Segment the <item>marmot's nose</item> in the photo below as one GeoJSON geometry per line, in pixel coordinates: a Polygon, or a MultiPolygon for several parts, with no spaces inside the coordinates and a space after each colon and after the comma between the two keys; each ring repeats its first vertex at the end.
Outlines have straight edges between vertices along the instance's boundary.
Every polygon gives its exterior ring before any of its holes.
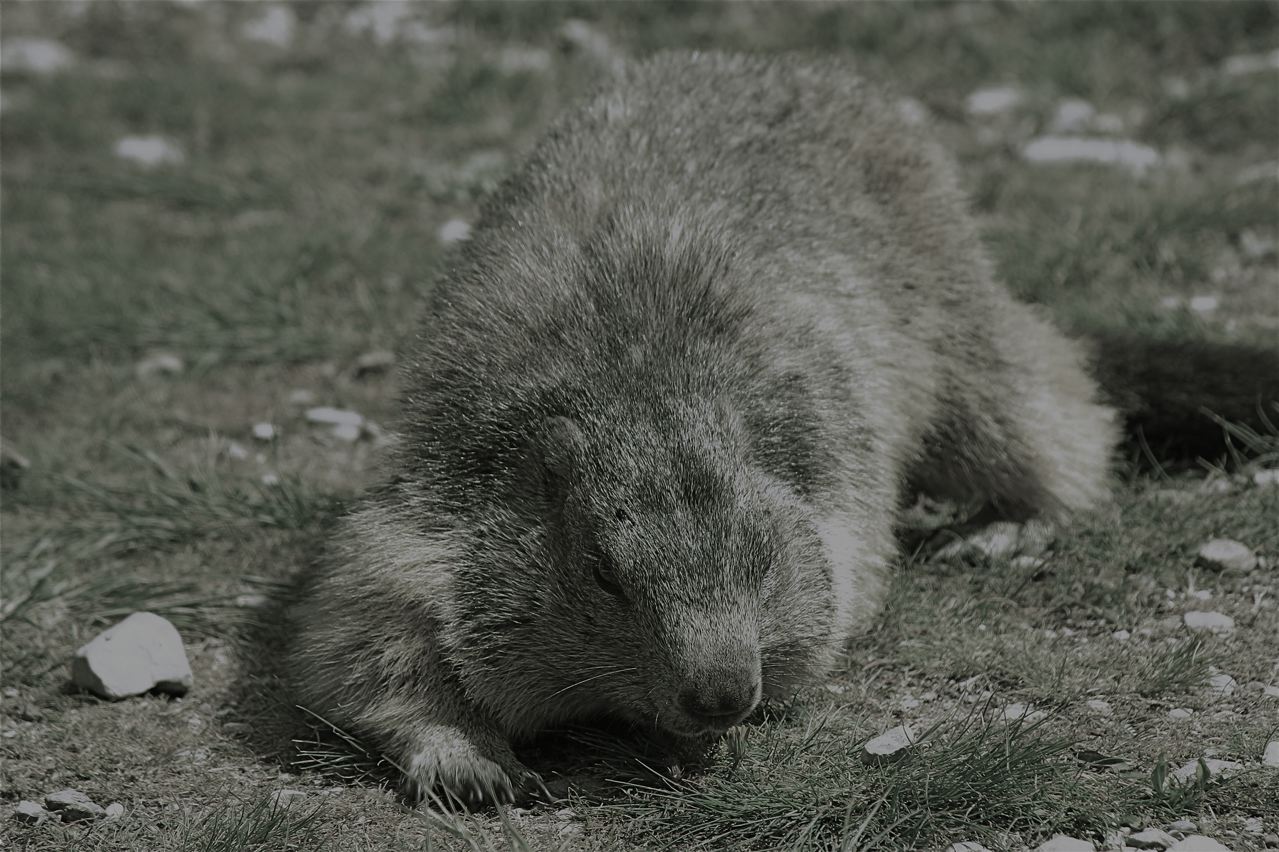
{"type": "Polygon", "coordinates": [[[713,727],[728,727],[744,718],[755,706],[760,697],[760,684],[757,674],[743,674],[717,678],[699,688],[687,688],[679,695],[679,703],[682,710],[698,722],[713,727]]]}

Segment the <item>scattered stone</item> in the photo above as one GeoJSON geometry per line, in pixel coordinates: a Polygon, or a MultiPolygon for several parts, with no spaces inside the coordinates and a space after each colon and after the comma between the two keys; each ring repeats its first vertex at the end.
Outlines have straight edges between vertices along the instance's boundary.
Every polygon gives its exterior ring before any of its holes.
{"type": "Polygon", "coordinates": [[[1060,834],[1054,836],[1044,843],[1035,848],[1035,852],[1093,852],[1094,846],[1091,842],[1066,835],[1060,834]]]}
{"type": "Polygon", "coordinates": [[[114,820],[119,818],[124,815],[125,809],[122,803],[114,802],[108,805],[105,809],[105,816],[107,820],[114,820]]]}
{"type": "Polygon", "coordinates": [[[1127,630],[1121,629],[1113,632],[1112,637],[1118,641],[1128,641],[1132,634],[1127,630]]]}
{"type": "Polygon", "coordinates": [[[1190,834],[1170,847],[1170,852],[1231,852],[1231,850],[1214,839],[1202,835],[1190,834]]]}
{"type": "Polygon", "coordinates": [[[1176,843],[1176,838],[1166,832],[1155,827],[1130,834],[1125,840],[1126,845],[1140,849],[1164,850],[1176,843]]]}
{"type": "Polygon", "coordinates": [[[1260,817],[1250,817],[1245,819],[1243,830],[1247,833],[1252,834],[1262,834],[1264,830],[1264,826],[1260,817]]]}
{"type": "Polygon", "coordinates": [[[444,244],[452,244],[467,240],[471,232],[470,224],[460,219],[452,219],[443,224],[437,231],[437,240],[444,244]]]}
{"type": "Polygon", "coordinates": [[[229,458],[236,461],[243,461],[249,458],[249,450],[237,441],[228,441],[224,449],[225,455],[229,458]]]}
{"type": "Polygon", "coordinates": [[[1088,701],[1086,705],[1090,710],[1103,716],[1109,716],[1113,715],[1113,709],[1109,703],[1101,699],[1093,699],[1088,701]]]}
{"type": "Polygon", "coordinates": [[[1279,468],[1259,470],[1253,474],[1252,480],[1255,485],[1261,487],[1279,487],[1279,468]]]}
{"type": "Polygon", "coordinates": [[[910,711],[916,709],[922,705],[921,701],[912,697],[907,697],[909,698],[902,699],[900,703],[901,708],[905,711],[910,711]]]}
{"type": "Polygon", "coordinates": [[[1168,711],[1167,717],[1175,721],[1181,721],[1189,718],[1193,716],[1193,710],[1186,708],[1175,708],[1168,711]]]}
{"type": "Polygon", "coordinates": [[[376,350],[362,354],[356,361],[355,369],[357,377],[386,372],[394,366],[396,359],[393,352],[385,350],[376,350]]]}
{"type": "Polygon", "coordinates": [[[937,557],[943,560],[968,559],[1000,560],[1020,556],[1038,557],[1046,551],[1052,543],[1056,532],[1050,524],[1032,521],[1024,524],[1012,522],[999,522],[993,523],[961,540],[950,543],[937,552],[937,557]]]}
{"type": "Polygon", "coordinates": [[[49,818],[49,813],[41,804],[27,800],[22,800],[17,805],[12,816],[15,821],[30,825],[39,825],[49,818]]]}
{"type": "Polygon", "coordinates": [[[288,807],[293,803],[306,797],[305,791],[293,789],[283,789],[272,792],[271,796],[271,801],[274,808],[279,809],[288,807]]]}
{"type": "Polygon", "coordinates": [[[277,431],[275,426],[268,422],[261,422],[253,425],[252,430],[252,434],[255,439],[262,442],[269,442],[273,440],[277,437],[277,431]]]}
{"type": "Polygon", "coordinates": [[[848,687],[847,685],[833,682],[829,682],[824,685],[825,690],[834,695],[842,695],[847,691],[848,687]]]}
{"type": "Polygon", "coordinates": [[[1170,831],[1178,831],[1186,833],[1193,833],[1198,830],[1198,826],[1194,821],[1183,818],[1168,824],[1167,829],[1170,831]]]}
{"type": "Polygon", "coordinates": [[[1263,842],[1267,848],[1279,848],[1279,834],[1273,833],[1264,834],[1263,842]]]}
{"type": "Polygon", "coordinates": [[[1171,777],[1182,783],[1190,781],[1198,776],[1200,759],[1204,763],[1208,770],[1210,777],[1226,777],[1239,771],[1244,767],[1238,762],[1206,757],[1190,761],[1171,773],[1171,777]]]}
{"type": "Polygon", "coordinates": [[[1267,744],[1263,752],[1262,761],[1262,765],[1271,768],[1279,768],[1279,740],[1270,740],[1267,744]]]}
{"type": "Polygon", "coordinates": [[[1223,64],[1221,69],[1223,73],[1229,76],[1238,76],[1259,73],[1274,70],[1279,70],[1279,48],[1265,54],[1251,54],[1239,55],[1227,58],[1223,64]]]}
{"type": "Polygon", "coordinates": [[[66,69],[74,64],[75,58],[73,53],[61,43],[51,39],[30,37],[5,39],[0,44],[0,70],[7,72],[26,73],[36,75],[49,75],[66,69]]]}
{"type": "Polygon", "coordinates": [[[114,147],[115,156],[147,168],[153,168],[169,165],[178,165],[185,161],[185,156],[181,149],[171,140],[159,135],[125,136],[117,141],[114,147]]]}
{"type": "Polygon", "coordinates": [[[1279,686],[1269,685],[1264,687],[1262,691],[1264,695],[1270,698],[1279,699],[1279,686]]]}
{"type": "Polygon", "coordinates": [[[1090,137],[1058,136],[1044,136],[1033,140],[1022,149],[1022,157],[1028,161],[1035,163],[1063,163],[1086,162],[1122,166],[1140,175],[1160,161],[1160,155],[1151,147],[1127,140],[1090,137]]]}
{"type": "Polygon", "coordinates": [[[990,852],[987,848],[979,842],[973,841],[963,841],[954,843],[947,847],[943,852],[990,852]]]}
{"type": "Polygon", "coordinates": [[[1220,307],[1220,301],[1218,297],[1213,295],[1199,295],[1191,298],[1188,303],[1189,309],[1195,313],[1204,314],[1215,312],[1220,307]]]}
{"type": "Polygon", "coordinates": [[[106,815],[104,809],[95,803],[86,795],[78,790],[70,789],[65,789],[45,796],[44,803],[48,811],[58,813],[64,822],[72,822],[102,818],[106,815]]]}
{"type": "Polygon", "coordinates": [[[305,416],[308,421],[316,424],[336,426],[353,426],[357,429],[364,424],[364,417],[357,412],[329,407],[315,407],[307,410],[305,416]]]}
{"type": "Polygon", "coordinates": [[[237,607],[252,608],[256,608],[264,606],[268,601],[267,597],[263,595],[254,593],[247,593],[239,595],[235,598],[234,602],[237,607]]]}
{"type": "Polygon", "coordinates": [[[353,443],[359,440],[362,434],[362,430],[360,426],[353,424],[338,424],[333,427],[332,434],[340,440],[349,443],[353,443]]]}
{"type": "Polygon", "coordinates": [[[271,472],[265,472],[260,478],[260,482],[265,486],[270,487],[274,487],[281,484],[281,480],[278,474],[271,472]]]}
{"type": "Polygon", "coordinates": [[[917,743],[917,734],[908,726],[897,726],[869,740],[863,745],[862,758],[866,762],[879,764],[891,762],[901,758],[917,743]]]}
{"type": "Polygon", "coordinates": [[[271,45],[282,48],[287,47],[292,43],[296,31],[297,19],[293,10],[286,5],[274,3],[264,7],[262,13],[256,18],[246,23],[241,30],[242,36],[247,40],[271,45]]]}
{"type": "Polygon", "coordinates": [[[1026,705],[1015,703],[1004,706],[1000,711],[998,719],[1005,723],[1018,722],[1018,721],[1032,724],[1047,717],[1047,712],[1039,710],[1035,710],[1026,705]]]}
{"type": "Polygon", "coordinates": [[[176,695],[186,694],[193,678],[179,632],[169,621],[158,615],[148,612],[136,612],[104,631],[77,651],[71,663],[71,678],[76,685],[101,697],[114,700],[155,690],[176,695]]]}
{"type": "Polygon", "coordinates": [[[1079,98],[1068,98],[1059,102],[1050,125],[1052,132],[1059,134],[1080,132],[1086,129],[1096,112],[1095,107],[1087,101],[1079,98]]]}
{"type": "Polygon", "coordinates": [[[1188,591],[1187,595],[1200,601],[1207,601],[1212,598],[1212,594],[1211,590],[1205,589],[1200,590],[1192,590],[1188,591]]]}
{"type": "Polygon", "coordinates": [[[1235,574],[1242,574],[1253,570],[1257,564],[1257,558],[1252,549],[1236,540],[1222,538],[1211,540],[1200,547],[1197,553],[1197,563],[1212,570],[1235,574]]]}
{"type": "Polygon", "coordinates": [[[969,95],[966,102],[966,107],[969,114],[976,116],[993,116],[1005,113],[1017,107],[1023,101],[1023,95],[1020,89],[1012,85],[989,86],[976,90],[969,95]]]}
{"type": "Polygon", "coordinates": [[[1227,674],[1218,673],[1210,676],[1208,680],[1208,694],[1212,697],[1226,697],[1232,695],[1236,689],[1237,683],[1234,678],[1227,674]]]}
{"type": "Polygon", "coordinates": [[[1183,622],[1188,629],[1198,632],[1210,632],[1216,634],[1227,634],[1233,632],[1235,628],[1235,623],[1232,617],[1222,613],[1211,611],[1196,611],[1192,610],[1183,614],[1183,622]]]}
{"type": "Polygon", "coordinates": [[[145,378],[156,374],[175,375],[181,373],[185,368],[184,362],[178,356],[171,353],[161,352],[149,355],[135,364],[135,374],[141,378],[145,378]]]}

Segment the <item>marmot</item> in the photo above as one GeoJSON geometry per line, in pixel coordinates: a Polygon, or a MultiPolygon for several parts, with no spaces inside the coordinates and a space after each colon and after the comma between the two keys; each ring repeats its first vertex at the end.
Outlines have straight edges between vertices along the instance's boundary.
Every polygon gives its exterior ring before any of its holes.
{"type": "Polygon", "coordinates": [[[997,282],[946,155],[888,97],[839,62],[699,53],[664,55],[625,68],[605,89],[561,120],[490,199],[458,262],[433,289],[426,323],[403,375],[402,415],[388,481],[345,518],[293,613],[299,629],[291,663],[300,702],[337,725],[369,736],[404,772],[408,792],[508,799],[533,777],[515,757],[510,744],[555,723],[603,713],[683,736],[722,731],[747,716],[764,696],[785,696],[829,670],[844,644],[876,614],[895,553],[894,521],[907,490],[990,503],[1011,519],[1058,519],[1104,502],[1119,425],[1085,371],[1080,350],[997,282]]]}

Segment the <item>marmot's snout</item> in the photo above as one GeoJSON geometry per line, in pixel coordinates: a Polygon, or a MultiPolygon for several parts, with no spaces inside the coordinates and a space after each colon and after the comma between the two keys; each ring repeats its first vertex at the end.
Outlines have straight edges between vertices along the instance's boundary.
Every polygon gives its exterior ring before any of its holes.
{"type": "Polygon", "coordinates": [[[758,666],[753,668],[741,667],[734,669],[720,668],[681,691],[678,697],[678,708],[697,728],[723,730],[741,721],[754,709],[761,697],[761,681],[758,666]]]}

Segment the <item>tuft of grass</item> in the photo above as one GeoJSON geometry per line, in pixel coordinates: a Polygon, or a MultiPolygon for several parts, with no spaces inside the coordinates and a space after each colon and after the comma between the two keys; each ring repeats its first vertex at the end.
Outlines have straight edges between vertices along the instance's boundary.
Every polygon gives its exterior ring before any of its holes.
{"type": "Polygon", "coordinates": [[[1201,638],[1196,636],[1167,648],[1162,649],[1149,659],[1142,662],[1131,678],[1136,692],[1145,697],[1153,698],[1172,693],[1184,693],[1202,685],[1208,676],[1210,667],[1214,661],[1201,638]]]}
{"type": "Polygon", "coordinates": [[[305,809],[294,805],[280,804],[267,796],[253,801],[231,800],[193,821],[185,822],[178,831],[171,848],[197,852],[241,852],[248,849],[257,852],[322,852],[324,845],[318,833],[321,806],[305,809]]]}

